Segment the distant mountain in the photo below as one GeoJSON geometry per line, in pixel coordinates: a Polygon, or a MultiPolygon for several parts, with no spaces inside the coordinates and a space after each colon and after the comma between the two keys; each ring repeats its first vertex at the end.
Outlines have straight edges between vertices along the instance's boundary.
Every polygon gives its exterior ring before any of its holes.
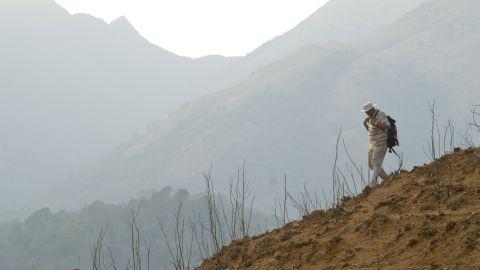
{"type": "Polygon", "coordinates": [[[216,70],[207,75],[197,86],[201,88],[225,89],[235,84],[240,83],[260,68],[279,60],[286,56],[294,54],[304,46],[327,43],[332,41],[342,43],[347,43],[362,40],[374,32],[392,23],[408,12],[427,0],[384,1],[380,0],[331,0],[326,4],[292,29],[267,42],[244,57],[239,57],[231,64],[216,70]]]}
{"type": "Polygon", "coordinates": [[[365,38],[374,32],[392,23],[401,17],[407,12],[413,10],[426,0],[419,0],[392,1],[372,0],[360,1],[352,0],[332,0],[323,6],[293,29],[280,36],[266,43],[246,57],[267,63],[280,58],[288,54],[294,53],[303,46],[333,41],[337,42],[346,43],[354,42],[365,38]]]}
{"type": "MultiPolygon", "coordinates": [[[[307,46],[296,53],[255,72],[249,79],[229,89],[187,103],[166,120],[158,122],[146,133],[123,145],[107,160],[82,179],[90,179],[83,189],[93,196],[92,190],[96,188],[101,196],[103,190],[109,190],[111,199],[120,200],[130,192],[169,183],[195,190],[202,189],[201,172],[209,169],[211,164],[219,186],[226,187],[237,166],[245,160],[249,176],[257,193],[257,199],[266,204],[273,201],[273,190],[280,188],[283,172],[287,173],[293,190],[299,190],[304,180],[326,189],[329,184],[336,135],[342,126],[347,145],[356,160],[364,161],[368,145],[366,135],[361,124],[364,116],[360,111],[361,106],[367,99],[379,103],[381,108],[398,120],[401,146],[408,164],[424,161],[426,157],[423,148],[429,137],[429,123],[428,102],[436,99],[440,117],[453,120],[457,125],[458,134],[463,132],[471,103],[480,99],[478,72],[480,68],[479,53],[480,35],[478,2],[471,0],[455,1],[433,0],[422,5],[364,41],[343,45],[332,42],[328,44],[307,46]]],[[[396,159],[390,154],[387,166],[395,166],[396,159]]]]}
{"type": "MultiPolygon", "coordinates": [[[[78,211],[52,211],[48,208],[43,208],[34,212],[23,221],[16,220],[0,225],[0,270],[26,270],[30,269],[45,270],[74,269],[91,269],[93,245],[98,236],[99,231],[108,227],[103,242],[104,249],[101,256],[108,256],[108,250],[112,252],[116,265],[126,266],[131,257],[131,232],[132,210],[139,211],[136,221],[140,234],[142,261],[147,266],[146,245],[151,245],[151,254],[149,263],[150,269],[173,269],[170,264],[171,258],[163,236],[160,223],[163,227],[172,246],[174,242],[176,223],[174,213],[181,206],[181,213],[179,217],[179,222],[185,221],[185,229],[181,236],[185,238],[185,243],[189,243],[194,240],[190,227],[194,226],[199,235],[205,231],[199,225],[207,223],[208,210],[205,198],[201,195],[191,195],[185,190],[174,191],[167,187],[158,192],[150,191],[142,197],[117,205],[97,201],[84,206],[78,211]],[[195,219],[196,225],[190,223],[195,219]]],[[[255,210],[252,214],[250,233],[256,234],[272,226],[265,221],[273,221],[267,216],[255,210]]],[[[192,248],[191,263],[197,265],[201,260],[201,255],[195,243],[192,248]]],[[[217,197],[217,203],[224,205],[226,213],[230,213],[231,206],[225,199],[217,197]]],[[[221,217],[221,225],[225,228],[230,220],[221,217]]],[[[224,228],[225,244],[230,242],[227,237],[227,230],[224,228]]],[[[206,234],[205,243],[212,243],[206,234]]],[[[110,268],[110,256],[107,264],[110,268]]]]}
{"type": "Polygon", "coordinates": [[[180,105],[193,97],[214,91],[208,87],[197,87],[203,75],[232,63],[233,59],[221,57],[207,57],[196,60],[178,56],[150,43],[138,34],[124,16],[108,24],[102,20],[83,14],[71,15],[52,0],[2,0],[0,4],[0,110],[0,121],[2,128],[0,135],[0,177],[5,184],[0,193],[2,206],[11,201],[14,193],[16,206],[0,211],[0,221],[5,216],[16,215],[21,212],[18,208],[22,201],[31,199],[33,191],[38,191],[99,158],[123,141],[128,140],[135,132],[143,130],[154,120],[164,118],[180,105]]]}
{"type": "MultiPolygon", "coordinates": [[[[296,28],[275,39],[243,58],[227,58],[219,56],[211,56],[195,59],[178,56],[150,43],[139,35],[124,16],[108,24],[102,20],[83,14],[71,15],[52,0],[5,0],[0,3],[0,41],[2,45],[0,71],[1,110],[0,119],[4,129],[0,136],[0,178],[5,179],[5,186],[2,190],[4,205],[12,202],[10,194],[15,194],[14,204],[1,211],[0,220],[14,216],[23,216],[38,205],[53,203],[51,195],[41,200],[32,199],[32,193],[45,195],[45,187],[55,185],[68,174],[72,175],[89,164],[95,164],[99,157],[137,132],[141,134],[147,125],[155,120],[163,119],[188,100],[216,90],[228,88],[245,80],[260,68],[296,52],[301,47],[313,43],[323,43],[332,40],[346,42],[364,38],[371,32],[387,25],[422,1],[418,0],[379,2],[375,0],[369,0],[363,9],[355,0],[335,0],[319,10],[296,28]],[[352,20],[343,20],[347,15],[352,20]]],[[[137,134],[132,140],[143,140],[137,134]]],[[[189,177],[199,172],[188,172],[189,177]]],[[[148,133],[157,128],[150,126],[148,133]]],[[[203,163],[195,165],[204,168],[203,163]]],[[[68,183],[75,186],[75,180],[68,183]]]]}
{"type": "Polygon", "coordinates": [[[382,1],[384,0],[365,0],[361,1],[353,0],[331,0],[294,28],[287,32],[267,42],[234,64],[220,72],[224,74],[223,78],[229,78],[230,80],[218,82],[223,83],[238,82],[259,68],[263,67],[288,55],[294,54],[304,46],[309,46],[313,44],[322,44],[330,42],[347,43],[355,42],[364,39],[374,32],[379,30],[394,22],[408,12],[419,6],[424,0],[382,1]],[[245,76],[238,76],[241,74],[245,76]]]}

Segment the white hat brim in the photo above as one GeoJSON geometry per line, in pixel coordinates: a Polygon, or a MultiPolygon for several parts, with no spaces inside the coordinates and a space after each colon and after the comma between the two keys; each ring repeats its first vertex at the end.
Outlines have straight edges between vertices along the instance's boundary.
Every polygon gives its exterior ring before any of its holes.
{"type": "MultiPolygon", "coordinates": [[[[377,106],[377,104],[373,104],[372,110],[373,108],[374,110],[377,106]]],[[[364,109],[360,110],[360,112],[362,112],[366,113],[367,111],[366,112],[364,109]]],[[[370,108],[370,110],[371,110],[371,109],[370,108]]],[[[368,109],[368,111],[369,111],[369,110],[368,109]]]]}

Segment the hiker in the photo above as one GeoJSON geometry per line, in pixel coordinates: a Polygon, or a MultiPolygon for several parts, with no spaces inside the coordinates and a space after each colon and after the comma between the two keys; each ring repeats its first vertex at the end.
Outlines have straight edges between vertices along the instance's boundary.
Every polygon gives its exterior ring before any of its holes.
{"type": "Polygon", "coordinates": [[[368,163],[369,169],[373,170],[373,174],[369,185],[371,189],[377,186],[377,180],[379,176],[384,182],[388,176],[382,167],[385,156],[388,149],[387,138],[388,131],[390,127],[390,123],[386,114],[378,109],[376,109],[376,105],[370,102],[363,105],[363,110],[368,116],[363,123],[368,132],[370,146],[368,154],[368,163]]]}

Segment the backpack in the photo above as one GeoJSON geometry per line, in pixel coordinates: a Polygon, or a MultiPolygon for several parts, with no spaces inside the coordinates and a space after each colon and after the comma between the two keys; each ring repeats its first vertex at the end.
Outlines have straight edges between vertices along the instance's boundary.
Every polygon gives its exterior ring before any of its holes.
{"type": "Polygon", "coordinates": [[[396,120],[395,120],[389,116],[387,116],[388,120],[390,124],[390,128],[388,129],[387,136],[387,144],[390,153],[394,152],[396,154],[395,150],[392,148],[399,145],[398,135],[397,133],[396,120]]]}
{"type": "MultiPolygon", "coordinates": [[[[387,116],[387,118],[390,124],[390,128],[388,129],[387,136],[387,146],[389,150],[389,153],[395,153],[398,157],[398,155],[394,149],[392,147],[399,146],[398,134],[397,133],[396,120],[395,120],[389,116],[387,116]]],[[[378,109],[374,116],[376,119],[376,117],[378,113],[378,109]]]]}

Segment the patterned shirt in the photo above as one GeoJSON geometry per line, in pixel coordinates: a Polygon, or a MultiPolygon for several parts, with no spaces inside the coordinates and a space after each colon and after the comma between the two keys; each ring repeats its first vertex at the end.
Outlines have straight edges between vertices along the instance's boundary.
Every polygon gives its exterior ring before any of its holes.
{"type": "Polygon", "coordinates": [[[370,117],[368,122],[367,123],[368,129],[368,133],[370,144],[371,147],[376,146],[386,146],[387,140],[387,130],[384,130],[375,125],[377,124],[375,123],[381,123],[385,124],[389,129],[390,125],[390,124],[388,120],[387,115],[383,112],[379,110],[376,110],[373,117],[370,117]]]}

